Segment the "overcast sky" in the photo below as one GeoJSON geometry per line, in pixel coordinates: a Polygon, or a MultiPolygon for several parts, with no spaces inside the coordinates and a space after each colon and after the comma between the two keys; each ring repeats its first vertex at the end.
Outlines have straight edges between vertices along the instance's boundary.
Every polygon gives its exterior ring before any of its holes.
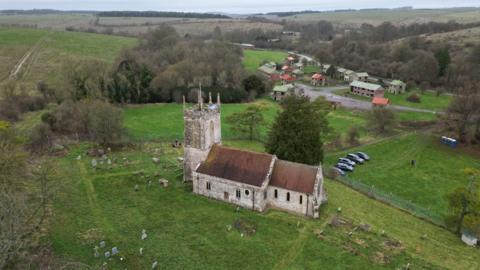
{"type": "Polygon", "coordinates": [[[50,9],[73,10],[150,10],[173,11],[217,12],[240,13],[254,13],[274,11],[321,10],[346,9],[377,8],[391,8],[405,6],[412,6],[415,8],[436,8],[473,6],[480,7],[480,0],[396,0],[392,1],[382,0],[222,0],[179,0],[175,1],[169,0],[0,0],[0,9],[50,9]]]}

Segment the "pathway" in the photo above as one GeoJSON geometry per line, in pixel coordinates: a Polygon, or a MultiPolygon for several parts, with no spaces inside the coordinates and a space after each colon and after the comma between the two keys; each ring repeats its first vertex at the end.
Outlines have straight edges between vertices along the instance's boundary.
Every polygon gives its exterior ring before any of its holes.
{"type": "Polygon", "coordinates": [[[10,73],[9,78],[12,79],[17,79],[20,72],[23,66],[34,52],[35,52],[40,45],[46,38],[46,36],[45,36],[40,39],[24,54],[20,60],[15,66],[10,73]]]}

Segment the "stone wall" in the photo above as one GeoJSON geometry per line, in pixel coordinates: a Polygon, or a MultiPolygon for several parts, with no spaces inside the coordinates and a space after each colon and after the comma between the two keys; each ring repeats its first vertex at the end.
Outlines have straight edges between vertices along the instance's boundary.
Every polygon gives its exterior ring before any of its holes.
{"type": "Polygon", "coordinates": [[[272,186],[269,186],[267,190],[267,204],[272,207],[285,210],[291,212],[303,215],[307,215],[307,207],[313,207],[310,205],[308,205],[308,198],[307,194],[302,193],[284,189],[272,186]],[[290,201],[287,200],[287,196],[288,192],[290,195],[290,201]],[[275,189],[277,192],[277,196],[275,199],[275,189]],[[302,198],[302,203],[300,203],[300,195],[302,198]]]}
{"type": "Polygon", "coordinates": [[[234,204],[246,208],[262,212],[265,208],[264,195],[265,188],[257,187],[241,183],[194,172],[193,175],[193,192],[200,195],[234,204]],[[240,191],[240,198],[237,197],[237,191],[240,191]],[[207,183],[210,183],[209,187],[210,189],[207,188],[207,183]]]}

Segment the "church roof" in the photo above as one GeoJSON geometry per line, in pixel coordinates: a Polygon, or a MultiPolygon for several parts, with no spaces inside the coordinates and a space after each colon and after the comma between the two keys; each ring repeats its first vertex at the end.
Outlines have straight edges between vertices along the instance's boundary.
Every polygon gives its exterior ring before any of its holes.
{"type": "Polygon", "coordinates": [[[260,187],[265,180],[269,171],[273,156],[268,154],[252,152],[248,151],[224,147],[219,145],[214,145],[211,149],[205,161],[201,163],[197,170],[198,173],[204,174],[229,180],[242,183],[260,187]]]}
{"type": "Polygon", "coordinates": [[[281,188],[298,192],[312,194],[314,190],[314,187],[318,170],[318,167],[311,166],[298,163],[295,163],[281,160],[277,160],[274,166],[272,176],[270,181],[270,185],[281,188]]]}

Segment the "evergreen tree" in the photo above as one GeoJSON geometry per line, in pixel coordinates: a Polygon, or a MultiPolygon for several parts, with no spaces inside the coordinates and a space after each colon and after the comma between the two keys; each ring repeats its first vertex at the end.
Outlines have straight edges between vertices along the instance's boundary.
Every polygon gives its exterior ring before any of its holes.
{"type": "Polygon", "coordinates": [[[280,159],[313,165],[318,165],[323,159],[323,143],[321,138],[323,121],[319,121],[316,117],[321,117],[322,114],[315,110],[316,107],[310,101],[308,97],[302,96],[289,96],[283,100],[282,104],[283,110],[278,114],[270,131],[266,147],[267,152],[277,155],[280,159]]]}
{"type": "Polygon", "coordinates": [[[445,75],[447,69],[449,64],[450,64],[451,60],[450,54],[448,48],[445,47],[436,51],[435,56],[436,59],[438,63],[439,69],[439,75],[440,77],[445,75]]]}

